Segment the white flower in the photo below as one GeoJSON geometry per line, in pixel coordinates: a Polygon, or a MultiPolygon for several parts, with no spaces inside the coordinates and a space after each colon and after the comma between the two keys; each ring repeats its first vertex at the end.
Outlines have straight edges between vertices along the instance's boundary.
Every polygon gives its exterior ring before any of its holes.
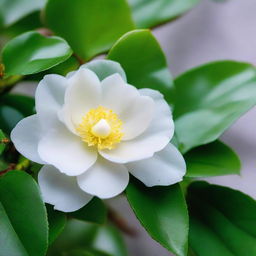
{"type": "Polygon", "coordinates": [[[95,196],[105,199],[113,197],[121,193],[127,186],[129,179],[128,171],[147,186],[170,185],[181,181],[185,173],[185,163],[183,157],[175,147],[169,143],[174,133],[174,126],[170,108],[158,91],[147,89],[138,89],[126,83],[122,77],[116,73],[107,77],[101,81],[94,72],[82,66],[79,70],[65,77],[57,75],[48,75],[40,82],[36,91],[36,114],[20,121],[12,132],[11,138],[19,152],[31,160],[44,165],[40,171],[38,179],[44,201],[54,205],[56,209],[67,212],[77,210],[86,204],[95,196]]]}

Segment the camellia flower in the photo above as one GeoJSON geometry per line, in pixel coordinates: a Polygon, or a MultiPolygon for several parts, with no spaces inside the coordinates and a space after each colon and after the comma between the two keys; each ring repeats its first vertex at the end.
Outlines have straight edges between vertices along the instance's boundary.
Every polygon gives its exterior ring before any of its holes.
{"type": "Polygon", "coordinates": [[[35,94],[36,108],[36,114],[28,117],[20,121],[11,133],[11,138],[19,152],[29,159],[33,161],[44,165],[39,173],[38,180],[44,201],[53,205],[56,209],[67,212],[78,210],[86,204],[95,196],[104,199],[113,197],[121,193],[127,186],[130,173],[147,186],[170,185],[181,181],[185,173],[185,163],[183,157],[175,147],[169,143],[174,133],[174,125],[170,108],[161,94],[157,91],[149,89],[137,89],[126,82],[120,74],[116,73],[107,77],[101,81],[96,74],[84,65],[77,71],[73,72],[66,77],[58,75],[47,75],[39,84],[35,94]]]}

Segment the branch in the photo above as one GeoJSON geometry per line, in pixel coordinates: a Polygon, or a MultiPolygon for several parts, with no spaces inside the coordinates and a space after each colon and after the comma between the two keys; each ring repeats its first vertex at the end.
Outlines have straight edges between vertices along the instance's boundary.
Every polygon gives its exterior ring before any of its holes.
{"type": "Polygon", "coordinates": [[[136,230],[128,225],[128,224],[117,212],[110,208],[108,210],[108,219],[118,227],[121,231],[130,236],[136,236],[138,234],[137,230],[136,230]]]}

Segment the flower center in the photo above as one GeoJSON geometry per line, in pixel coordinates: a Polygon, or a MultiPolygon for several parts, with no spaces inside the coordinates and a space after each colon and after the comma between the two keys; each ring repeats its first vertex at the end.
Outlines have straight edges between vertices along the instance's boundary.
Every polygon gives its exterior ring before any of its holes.
{"type": "Polygon", "coordinates": [[[118,118],[117,114],[110,109],[105,108],[100,105],[97,109],[92,109],[83,117],[81,122],[76,129],[79,135],[81,136],[82,140],[88,144],[88,146],[97,146],[99,150],[106,149],[113,149],[121,140],[124,134],[122,132],[122,121],[118,118]]]}

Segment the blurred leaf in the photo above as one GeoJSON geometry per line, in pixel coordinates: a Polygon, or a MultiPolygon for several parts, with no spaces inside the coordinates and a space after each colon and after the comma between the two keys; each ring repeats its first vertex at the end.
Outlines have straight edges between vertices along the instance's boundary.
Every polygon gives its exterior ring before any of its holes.
{"type": "Polygon", "coordinates": [[[94,197],[89,203],[79,210],[75,212],[70,212],[69,215],[70,216],[79,220],[87,221],[96,223],[101,224],[105,223],[106,221],[107,215],[107,211],[106,207],[100,198],[94,197]]]}
{"type": "Polygon", "coordinates": [[[147,28],[155,26],[168,21],[169,20],[173,19],[187,11],[196,5],[201,0],[127,0],[130,4],[132,9],[133,17],[138,28],[147,28]]]}
{"type": "Polygon", "coordinates": [[[182,192],[178,184],[166,187],[159,187],[149,188],[138,182],[139,181],[131,180],[126,191],[128,200],[137,217],[148,233],[163,246],[170,251],[179,256],[183,256],[187,255],[188,224],[188,215],[185,200],[182,192]]]}
{"type": "Polygon", "coordinates": [[[25,117],[33,114],[34,112],[34,99],[28,96],[19,95],[11,94],[7,94],[9,95],[5,95],[0,98],[0,129],[2,129],[6,134],[10,134],[11,131],[19,121],[25,117]]]}
{"type": "Polygon", "coordinates": [[[47,214],[49,226],[49,238],[48,236],[49,241],[49,245],[51,245],[57,238],[62,232],[64,230],[66,223],[66,217],[65,213],[55,210],[54,210],[52,206],[47,204],[46,206],[47,210],[47,214]]]}
{"type": "Polygon", "coordinates": [[[215,141],[215,142],[202,146],[193,149],[184,155],[186,162],[187,166],[187,170],[186,177],[204,177],[225,175],[234,174],[239,174],[241,166],[239,158],[233,150],[223,143],[219,141],[215,141]]]}
{"type": "Polygon", "coordinates": [[[83,65],[81,66],[84,67],[85,67],[95,72],[101,81],[102,80],[107,77],[113,74],[117,73],[122,77],[125,82],[126,80],[126,75],[119,63],[109,60],[94,60],[90,62],[83,65]]]}
{"type": "Polygon", "coordinates": [[[24,115],[14,108],[7,106],[0,105],[0,121],[1,119],[0,125],[0,129],[2,129],[5,133],[9,135],[11,131],[20,120],[24,118],[24,115]]]}
{"type": "Polygon", "coordinates": [[[123,238],[120,233],[120,231],[116,228],[112,226],[102,226],[102,227],[98,229],[97,235],[94,240],[92,246],[94,248],[98,250],[103,251],[107,253],[112,256],[128,256],[125,244],[123,238]]]}
{"type": "Polygon", "coordinates": [[[0,156],[2,154],[6,146],[6,144],[5,140],[7,140],[6,136],[5,135],[1,129],[0,130],[0,156]]]}
{"type": "Polygon", "coordinates": [[[0,0],[0,28],[5,27],[21,19],[34,11],[42,9],[45,3],[45,0],[0,0]]]}
{"type": "Polygon", "coordinates": [[[48,256],[64,255],[71,256],[76,256],[68,253],[74,251],[97,252],[101,252],[105,254],[92,254],[98,256],[108,255],[115,256],[127,256],[126,249],[122,237],[117,229],[111,226],[107,225],[100,225],[74,220],[68,222],[64,231],[52,246],[49,251],[48,256]]]}
{"type": "Polygon", "coordinates": [[[102,53],[108,50],[119,37],[126,32],[134,28],[129,7],[125,0],[92,0],[49,0],[46,9],[46,21],[48,25],[54,32],[67,40],[76,54],[77,53],[83,59],[87,60],[98,54],[102,53]],[[61,9],[61,19],[57,19],[56,15],[61,9]]]}
{"type": "Polygon", "coordinates": [[[8,168],[8,164],[1,155],[0,160],[0,171],[3,171],[7,169],[8,168]]]}
{"type": "Polygon", "coordinates": [[[167,63],[163,52],[156,39],[149,30],[136,30],[128,33],[119,39],[109,52],[108,59],[116,61],[120,63],[126,74],[128,82],[138,88],[149,88],[153,89],[158,90],[163,94],[168,101],[171,101],[173,85],[171,75],[168,69],[167,63]]]}
{"type": "Polygon", "coordinates": [[[228,188],[215,185],[211,185],[204,182],[194,182],[190,187],[188,193],[188,201],[190,212],[190,221],[189,244],[195,256],[237,256],[248,255],[252,256],[256,255],[256,202],[248,196],[238,191],[228,188]]]}
{"type": "Polygon", "coordinates": [[[109,254],[107,254],[107,253],[96,250],[89,249],[85,249],[79,250],[79,249],[77,250],[73,250],[69,252],[65,252],[65,256],[113,256],[109,254]]]}
{"type": "Polygon", "coordinates": [[[71,56],[72,52],[68,44],[62,38],[51,36],[53,37],[43,37],[40,33],[36,32],[28,32],[16,37],[7,43],[3,49],[2,54],[3,62],[5,66],[5,72],[6,76],[18,74],[21,75],[25,75],[39,72],[50,68],[66,60],[71,56]]]}
{"type": "Polygon", "coordinates": [[[20,171],[11,171],[0,178],[0,219],[1,217],[0,226],[0,256],[14,255],[25,256],[44,256],[47,248],[48,234],[46,211],[40,195],[40,193],[37,185],[33,178],[24,172],[20,171]]]}
{"type": "Polygon", "coordinates": [[[40,20],[40,12],[38,11],[36,11],[25,17],[20,20],[14,24],[5,29],[1,31],[1,34],[3,34],[8,37],[10,39],[23,33],[34,29],[39,28],[43,26],[40,20]]]}
{"type": "Polygon", "coordinates": [[[1,104],[10,106],[15,108],[19,110],[24,116],[28,116],[34,114],[35,112],[35,102],[34,98],[28,96],[16,94],[7,94],[1,97],[1,104]]]}
{"type": "Polygon", "coordinates": [[[175,80],[176,94],[174,111],[175,127],[176,134],[180,143],[180,149],[185,152],[194,147],[214,141],[241,116],[256,104],[256,69],[252,66],[248,64],[230,61],[223,61],[221,62],[215,62],[204,65],[191,70],[183,74],[175,80]]]}

